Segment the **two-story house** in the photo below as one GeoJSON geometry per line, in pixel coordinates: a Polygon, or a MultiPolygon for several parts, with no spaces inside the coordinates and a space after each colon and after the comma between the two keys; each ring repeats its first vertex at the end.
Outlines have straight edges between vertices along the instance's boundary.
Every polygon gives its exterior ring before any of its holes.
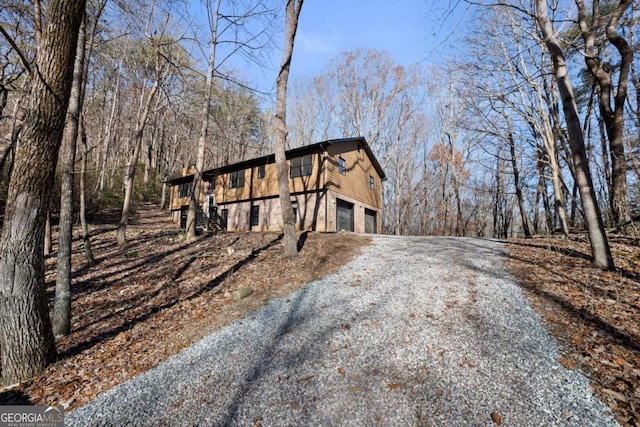
{"type": "MultiPolygon", "coordinates": [[[[357,137],[325,141],[287,151],[286,156],[289,166],[289,188],[296,221],[296,229],[326,232],[345,230],[360,233],[381,233],[382,183],[387,178],[364,137],[357,137]]],[[[282,231],[281,210],[278,195],[277,174],[274,154],[204,171],[200,203],[202,216],[216,222],[221,228],[231,231],[282,231]]],[[[173,220],[184,226],[194,174],[187,171],[186,175],[167,182],[171,186],[170,205],[173,220]]]]}

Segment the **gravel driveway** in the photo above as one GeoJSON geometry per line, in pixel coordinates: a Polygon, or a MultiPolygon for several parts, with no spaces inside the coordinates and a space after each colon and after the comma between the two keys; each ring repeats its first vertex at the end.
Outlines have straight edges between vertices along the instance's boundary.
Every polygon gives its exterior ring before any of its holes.
{"type": "Polygon", "coordinates": [[[163,363],[104,394],[87,405],[67,415],[65,425],[274,426],[456,426],[610,426],[616,425],[606,407],[594,397],[586,379],[579,372],[567,370],[558,363],[557,347],[501,264],[504,251],[499,244],[488,240],[453,238],[417,238],[377,236],[363,254],[335,273],[311,283],[282,300],[275,300],[251,317],[236,322],[163,363]]]}

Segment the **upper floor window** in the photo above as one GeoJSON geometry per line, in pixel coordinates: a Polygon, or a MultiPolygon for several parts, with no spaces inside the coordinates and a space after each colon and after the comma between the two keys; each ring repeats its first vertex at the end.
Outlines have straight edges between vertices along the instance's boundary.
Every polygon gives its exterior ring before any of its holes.
{"type": "Polygon", "coordinates": [[[312,158],[311,154],[308,155],[302,156],[291,159],[290,164],[290,175],[293,179],[293,177],[307,176],[311,175],[312,171],[312,158]]]}
{"type": "Polygon", "coordinates": [[[192,193],[192,188],[193,184],[190,182],[185,182],[187,183],[183,183],[179,184],[178,195],[179,198],[190,197],[192,193]]]}
{"type": "Polygon", "coordinates": [[[346,174],[347,169],[346,165],[346,161],[344,158],[340,157],[339,156],[338,163],[338,168],[340,173],[342,174],[346,174]]]}
{"type": "Polygon", "coordinates": [[[245,181],[244,177],[245,171],[243,170],[238,170],[240,171],[235,171],[230,173],[230,181],[229,188],[240,188],[244,187],[244,181],[245,181]]]}
{"type": "Polygon", "coordinates": [[[372,191],[373,190],[375,186],[375,182],[374,177],[370,175],[369,178],[369,187],[372,191]]]}
{"type": "Polygon", "coordinates": [[[262,179],[265,177],[266,173],[266,167],[264,164],[258,166],[258,179],[262,179]]]}

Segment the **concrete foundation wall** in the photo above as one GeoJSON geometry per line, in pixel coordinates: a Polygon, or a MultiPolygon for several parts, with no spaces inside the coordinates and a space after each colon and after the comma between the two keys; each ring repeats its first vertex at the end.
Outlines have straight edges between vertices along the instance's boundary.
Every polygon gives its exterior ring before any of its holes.
{"type": "Polygon", "coordinates": [[[365,208],[375,212],[376,212],[376,220],[377,232],[378,234],[382,232],[382,222],[380,209],[344,195],[333,191],[328,191],[328,196],[329,206],[327,214],[328,222],[326,231],[334,232],[341,231],[336,229],[337,211],[336,212],[337,199],[353,204],[354,230],[355,233],[365,233],[365,208]]]}
{"type": "MultiPolygon", "coordinates": [[[[282,231],[281,212],[280,202],[278,198],[270,198],[259,200],[228,204],[218,206],[219,215],[223,209],[228,209],[227,231],[282,231]],[[259,209],[259,221],[257,226],[249,226],[250,218],[251,206],[257,206],[259,209]]],[[[325,199],[322,193],[314,193],[310,194],[305,194],[293,195],[291,200],[297,202],[296,225],[296,230],[301,231],[311,230],[316,231],[327,231],[325,228],[325,199]]]]}

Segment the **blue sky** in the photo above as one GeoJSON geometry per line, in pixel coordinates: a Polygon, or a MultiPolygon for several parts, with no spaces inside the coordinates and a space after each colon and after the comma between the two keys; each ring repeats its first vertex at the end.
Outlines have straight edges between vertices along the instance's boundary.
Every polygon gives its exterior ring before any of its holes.
{"type": "Polygon", "coordinates": [[[368,0],[306,0],[303,5],[299,24],[291,70],[291,78],[309,78],[318,75],[327,61],[342,52],[350,51],[360,48],[371,48],[388,51],[398,64],[424,63],[439,62],[450,55],[464,32],[467,20],[470,15],[465,2],[454,0],[390,0],[384,1],[368,0]],[[453,7],[454,13],[448,13],[453,7]]]}
{"type": "MultiPolygon", "coordinates": [[[[426,66],[433,64],[442,64],[447,58],[460,53],[459,48],[472,16],[470,6],[463,0],[305,0],[300,17],[290,73],[290,83],[313,78],[321,74],[328,61],[344,52],[370,48],[389,52],[393,60],[400,65],[420,63],[426,66]]],[[[278,66],[281,60],[281,46],[284,36],[282,31],[274,41],[279,46],[268,54],[262,67],[247,62],[240,56],[233,58],[229,63],[249,86],[271,94],[266,97],[271,98],[275,92],[275,83],[278,66]]],[[[201,6],[193,0],[193,11],[201,6]]],[[[284,30],[284,16],[280,24],[284,30]]]]}

